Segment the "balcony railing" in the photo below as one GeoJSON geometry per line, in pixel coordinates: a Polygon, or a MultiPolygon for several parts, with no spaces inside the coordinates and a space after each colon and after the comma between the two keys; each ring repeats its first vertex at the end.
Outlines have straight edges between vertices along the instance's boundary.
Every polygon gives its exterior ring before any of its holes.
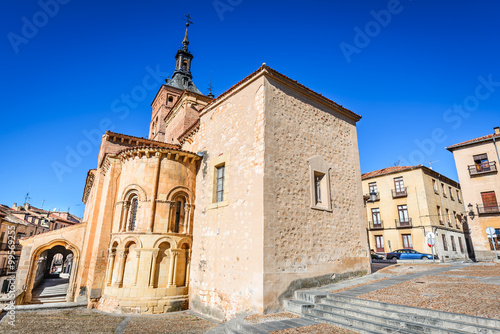
{"type": "Polygon", "coordinates": [[[495,206],[489,206],[477,205],[477,210],[479,215],[493,214],[497,214],[500,213],[500,207],[499,205],[495,206]]]}
{"type": "Polygon", "coordinates": [[[469,165],[468,167],[469,173],[471,177],[484,174],[492,173],[496,173],[497,171],[496,162],[494,161],[487,161],[489,162],[484,162],[480,164],[473,165],[469,165]]]}
{"type": "Polygon", "coordinates": [[[412,220],[413,219],[409,218],[406,220],[395,219],[396,227],[399,228],[403,228],[412,227],[412,220]]]}
{"type": "Polygon", "coordinates": [[[383,221],[377,221],[373,222],[371,221],[370,220],[369,225],[370,230],[379,230],[384,228],[383,225],[383,221]]]}
{"type": "Polygon", "coordinates": [[[399,190],[395,189],[392,189],[392,197],[395,198],[406,197],[407,195],[407,187],[403,187],[405,188],[399,190]]]}

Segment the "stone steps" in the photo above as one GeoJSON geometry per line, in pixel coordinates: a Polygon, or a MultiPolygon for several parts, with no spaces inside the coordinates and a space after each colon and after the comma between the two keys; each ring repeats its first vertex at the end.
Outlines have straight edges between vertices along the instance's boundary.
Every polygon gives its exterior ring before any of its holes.
{"type": "Polygon", "coordinates": [[[500,333],[500,321],[498,320],[451,313],[398,305],[383,303],[317,291],[297,291],[295,295],[296,299],[285,301],[285,310],[319,321],[328,323],[360,333],[434,333],[438,334],[451,333],[463,334],[468,333],[477,333],[486,334],[500,333]]]}

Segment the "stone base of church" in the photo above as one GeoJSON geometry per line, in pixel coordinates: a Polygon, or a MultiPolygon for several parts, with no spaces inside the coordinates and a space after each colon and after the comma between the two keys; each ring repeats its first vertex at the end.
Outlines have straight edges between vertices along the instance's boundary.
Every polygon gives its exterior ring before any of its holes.
{"type": "Polygon", "coordinates": [[[119,299],[115,297],[103,295],[100,299],[97,305],[98,310],[106,312],[122,314],[157,314],[180,311],[188,309],[189,304],[187,295],[183,296],[164,297],[160,298],[144,297],[123,299],[119,299]]]}

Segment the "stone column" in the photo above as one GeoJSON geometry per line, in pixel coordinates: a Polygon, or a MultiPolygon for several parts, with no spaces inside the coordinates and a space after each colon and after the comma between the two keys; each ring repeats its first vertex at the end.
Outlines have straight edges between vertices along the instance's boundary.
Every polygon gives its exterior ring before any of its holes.
{"type": "Polygon", "coordinates": [[[120,221],[120,225],[119,232],[125,232],[126,225],[126,221],[128,216],[128,209],[130,205],[128,202],[123,202],[122,209],[122,213],[120,221]]]}
{"type": "Polygon", "coordinates": [[[156,151],[155,156],[157,159],[157,163],[155,167],[154,186],[151,202],[151,211],[149,219],[148,230],[146,231],[151,232],[152,232],[154,227],[154,221],[156,209],[156,203],[158,188],[161,160],[162,153],[156,151]]]}
{"type": "Polygon", "coordinates": [[[25,293],[24,300],[25,303],[29,303],[31,301],[32,297],[32,291],[35,279],[36,279],[37,274],[39,266],[40,259],[40,255],[39,255],[34,258],[32,267],[31,272],[28,278],[28,285],[25,293]]]}
{"type": "Polygon", "coordinates": [[[171,250],[171,254],[170,263],[169,273],[168,286],[175,286],[175,284],[174,282],[177,264],[177,257],[179,253],[179,251],[177,250],[171,250]]]}
{"type": "Polygon", "coordinates": [[[73,295],[74,291],[74,287],[76,280],[76,275],[78,264],[78,257],[74,257],[73,259],[74,263],[70,274],[69,285],[67,292],[66,299],[67,302],[71,302],[74,300],[73,295]]]}
{"type": "Polygon", "coordinates": [[[109,259],[108,264],[106,281],[106,285],[111,285],[112,281],[114,266],[115,262],[116,252],[111,250],[109,250],[109,259]]]}
{"type": "Polygon", "coordinates": [[[190,205],[186,203],[184,206],[184,227],[183,232],[184,234],[188,234],[189,229],[190,217],[190,205]]]}
{"type": "Polygon", "coordinates": [[[123,250],[121,251],[119,251],[118,255],[119,259],[118,268],[117,279],[114,284],[115,287],[121,287],[123,283],[123,280],[125,263],[127,256],[127,252],[123,250]]]}
{"type": "Polygon", "coordinates": [[[155,281],[155,275],[157,267],[157,258],[159,250],[157,249],[156,249],[152,251],[152,260],[150,274],[149,283],[149,287],[154,287],[155,281]]]}
{"type": "Polygon", "coordinates": [[[189,284],[190,265],[191,259],[191,249],[187,250],[186,251],[186,267],[185,280],[185,284],[183,284],[187,287],[189,284]]]}
{"type": "Polygon", "coordinates": [[[172,233],[173,231],[173,226],[175,223],[175,202],[173,201],[169,201],[169,205],[170,205],[169,209],[168,220],[168,233],[172,233]]]}
{"type": "Polygon", "coordinates": [[[136,261],[137,261],[136,265],[135,276],[133,285],[136,286],[137,284],[139,270],[140,260],[140,251],[136,249],[136,261]]]}

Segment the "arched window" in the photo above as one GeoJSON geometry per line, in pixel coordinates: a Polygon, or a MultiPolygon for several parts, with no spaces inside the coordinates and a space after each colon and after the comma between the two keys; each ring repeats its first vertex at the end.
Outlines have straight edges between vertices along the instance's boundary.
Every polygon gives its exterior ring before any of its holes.
{"type": "Polygon", "coordinates": [[[136,227],[137,210],[138,204],[138,199],[137,195],[133,195],[130,200],[130,205],[128,219],[128,230],[130,231],[134,231],[136,227]]]}
{"type": "Polygon", "coordinates": [[[184,213],[185,199],[182,197],[178,197],[175,202],[175,218],[174,233],[179,233],[179,229],[181,224],[184,225],[184,219],[185,211],[184,213]]]}

